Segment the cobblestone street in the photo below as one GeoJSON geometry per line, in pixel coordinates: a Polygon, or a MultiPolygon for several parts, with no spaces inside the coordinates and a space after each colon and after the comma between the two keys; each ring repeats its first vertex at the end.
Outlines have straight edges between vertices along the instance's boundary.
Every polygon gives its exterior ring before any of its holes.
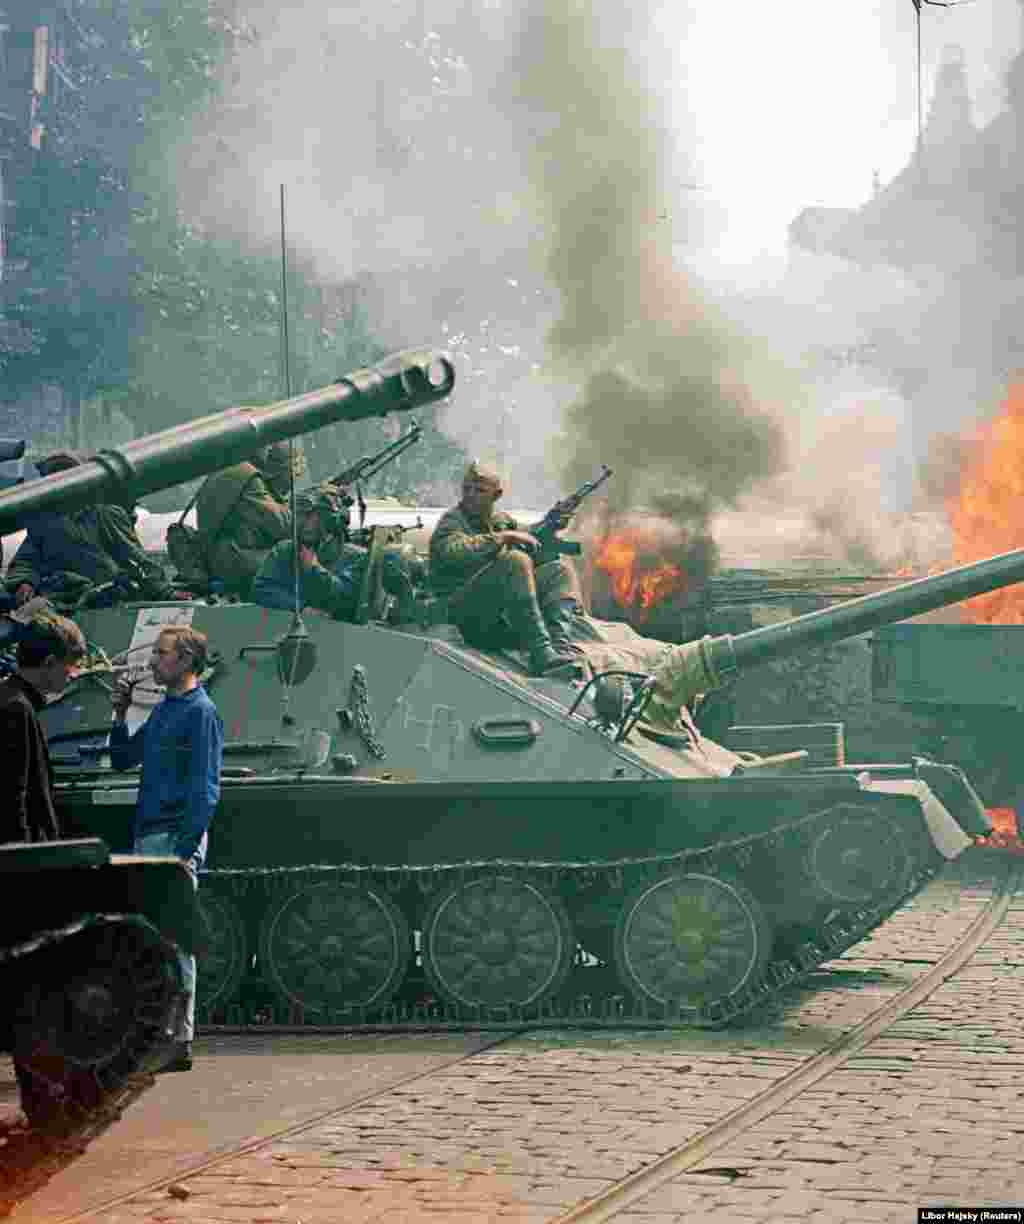
{"type": "MultiPolygon", "coordinates": [[[[739,1032],[525,1034],[457,1062],[456,1038],[404,1037],[405,1079],[387,1092],[385,1043],[355,1059],[363,1039],[291,1039],[264,1039],[211,1037],[200,1043],[196,1068],[190,1077],[166,1077],[138,1109],[14,1217],[37,1224],[79,1219],[102,1224],[302,1224],[439,1219],[549,1221],[712,1124],[787,1074],[925,971],[986,906],[988,891],[942,879],[826,973],[739,1032]],[[335,1112],[256,1148],[190,1173],[198,1156],[208,1161],[246,1135],[272,1135],[311,1117],[310,1093],[318,1106],[335,1112]],[[120,1173],[142,1167],[158,1187],[102,1209],[125,1188],[120,1173]],[[338,1066],[352,1058],[346,1095],[338,1095],[338,1066]],[[228,1089],[232,1062],[252,1081],[228,1089]],[[216,1097],[235,1091],[234,1107],[226,1112],[216,1097]],[[414,1057],[432,1043],[435,1066],[414,1057]]],[[[1024,974],[1024,898],[1017,897],[1006,921],[966,969],[821,1083],[615,1218],[654,1224],[673,1220],[786,1222],[911,1221],[925,1204],[994,1205],[1024,1202],[1024,974]]]]}

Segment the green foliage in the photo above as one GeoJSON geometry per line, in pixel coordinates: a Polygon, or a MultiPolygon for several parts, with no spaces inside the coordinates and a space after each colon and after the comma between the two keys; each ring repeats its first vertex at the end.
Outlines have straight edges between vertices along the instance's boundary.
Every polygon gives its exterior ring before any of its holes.
{"type": "Polygon", "coordinates": [[[17,209],[8,234],[8,291],[4,306],[8,326],[0,337],[0,361],[9,389],[45,381],[88,392],[121,381],[130,361],[129,343],[143,312],[135,290],[162,252],[138,240],[154,207],[147,197],[148,168],[157,160],[170,131],[210,99],[215,87],[215,67],[236,34],[214,18],[206,0],[79,0],[62,28],[65,81],[56,80],[38,116],[46,135],[39,153],[22,144],[16,148],[17,209]]]}
{"type": "MultiPolygon", "coordinates": [[[[23,147],[17,168],[17,212],[8,234],[8,290],[0,336],[0,365],[8,392],[52,382],[120,411],[140,433],[152,432],[239,403],[264,403],[284,396],[280,251],[202,232],[179,216],[174,184],[168,181],[169,155],[196,112],[215,103],[220,68],[238,42],[254,37],[249,29],[232,25],[211,0],[76,0],[73,11],[77,42],[66,48],[64,71],[74,81],[40,115],[47,136],[40,153],[23,147]]],[[[323,286],[310,259],[289,253],[290,384],[294,393],[328,384],[341,374],[377,359],[383,352],[371,338],[353,286],[323,286]]],[[[409,494],[458,470],[463,460],[426,413],[419,414],[427,436],[410,456],[376,479],[371,491],[409,494]]],[[[380,449],[390,437],[375,420],[324,433],[306,443],[313,477],[327,476],[359,455],[380,449]]]]}
{"type": "MultiPolygon", "coordinates": [[[[77,88],[63,90],[58,104],[42,114],[47,136],[42,153],[28,153],[18,183],[18,209],[7,253],[17,281],[5,305],[7,325],[0,333],[0,361],[9,389],[44,381],[102,395],[144,430],[153,430],[239,401],[275,398],[281,394],[279,257],[277,251],[256,251],[194,230],[177,215],[173,187],[166,182],[167,152],[180,137],[181,124],[215,95],[218,64],[247,30],[231,27],[208,0],[84,0],[74,9],[80,41],[67,62],[77,88]]],[[[293,290],[300,349],[296,353],[294,385],[327,380],[364,359],[371,349],[361,317],[320,309],[313,268],[296,267],[293,290]]]]}

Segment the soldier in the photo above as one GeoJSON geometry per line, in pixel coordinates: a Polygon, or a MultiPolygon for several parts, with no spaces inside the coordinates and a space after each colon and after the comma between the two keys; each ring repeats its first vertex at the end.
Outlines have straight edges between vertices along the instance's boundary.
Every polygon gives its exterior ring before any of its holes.
{"type": "MultiPolygon", "coordinates": [[[[188,592],[174,590],[160,566],[147,556],[136,534],[131,514],[122,505],[100,504],[71,513],[47,511],[26,518],[27,535],[12,560],[4,584],[19,606],[38,593],[70,606],[99,585],[126,578],[131,579],[144,599],[189,598],[188,592]]],[[[53,453],[36,463],[41,475],[46,476],[81,465],[81,459],[71,451],[53,453]]]]}
{"type": "Polygon", "coordinates": [[[298,478],[305,470],[301,451],[284,442],[262,448],[250,461],[235,464],[208,477],[196,500],[197,528],[211,578],[219,580],[227,592],[249,598],[253,579],[274,544],[291,536],[291,516],[288,504],[290,455],[294,454],[291,475],[298,478]]]}
{"type": "Polygon", "coordinates": [[[469,644],[487,650],[515,643],[528,649],[531,672],[540,675],[573,665],[579,654],[570,639],[570,616],[583,609],[578,579],[571,563],[561,556],[538,565],[533,561],[540,548],[537,538],[520,528],[512,517],[493,509],[503,490],[499,473],[475,461],[466,466],[461,501],[440,519],[430,540],[430,576],[435,591],[448,596],[451,617],[469,644]]]}
{"type": "MultiPolygon", "coordinates": [[[[322,611],[339,620],[352,621],[355,616],[368,561],[368,550],[348,541],[348,510],[338,490],[330,484],[323,484],[296,496],[300,569],[299,598],[302,609],[322,611]]],[[[295,584],[292,540],[282,540],[269,552],[253,582],[253,599],[257,604],[290,611],[295,606],[295,584]]],[[[413,595],[412,565],[398,548],[385,550],[382,565],[382,579],[385,590],[397,597],[400,619],[406,618],[413,595]]]]}
{"type": "MultiPolygon", "coordinates": [[[[296,498],[299,552],[299,598],[301,607],[325,612],[339,619],[351,620],[354,616],[366,565],[367,550],[347,542],[348,511],[332,486],[322,485],[315,489],[302,492],[296,498]]],[[[295,583],[292,541],[288,539],[277,543],[265,558],[253,581],[252,594],[255,602],[267,607],[290,610],[295,606],[295,583]]]]}

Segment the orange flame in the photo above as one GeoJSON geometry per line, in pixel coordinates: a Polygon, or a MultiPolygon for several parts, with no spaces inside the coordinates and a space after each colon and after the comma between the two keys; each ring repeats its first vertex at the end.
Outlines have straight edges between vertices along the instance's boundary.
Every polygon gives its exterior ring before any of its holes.
{"type": "Polygon", "coordinates": [[[635,610],[641,623],[646,620],[655,605],[687,588],[686,574],[680,567],[658,555],[656,539],[636,529],[623,529],[608,534],[599,541],[594,557],[594,565],[607,576],[614,599],[623,608],[635,610]]]}
{"type": "Polygon", "coordinates": [[[1019,835],[1015,810],[1009,807],[995,807],[986,809],[994,827],[987,837],[978,839],[979,844],[998,848],[1024,852],[1024,843],[1019,835]]]}
{"type": "MultiPolygon", "coordinates": [[[[946,504],[953,533],[954,562],[964,564],[1024,547],[1024,383],[1011,384],[1006,398],[994,418],[979,428],[963,467],[957,492],[946,504]]],[[[1000,624],[1024,624],[1024,583],[973,597],[962,604],[962,619],[975,623],[1000,624]]]]}

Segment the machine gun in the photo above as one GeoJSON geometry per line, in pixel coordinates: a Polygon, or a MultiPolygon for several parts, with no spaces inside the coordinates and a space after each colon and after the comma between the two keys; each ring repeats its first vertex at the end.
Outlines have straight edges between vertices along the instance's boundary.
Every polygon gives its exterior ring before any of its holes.
{"type": "Polygon", "coordinates": [[[407,433],[372,456],[365,456],[326,482],[337,487],[348,486],[371,477],[419,440],[422,435],[422,427],[414,422],[407,433]]]}
{"type": "Polygon", "coordinates": [[[346,510],[358,502],[360,512],[360,528],[365,521],[366,504],[361,491],[360,482],[369,479],[420,439],[423,431],[419,423],[414,422],[407,433],[372,456],[365,456],[343,470],[327,482],[339,490],[339,496],[346,510]],[[356,488],[356,498],[352,496],[344,490],[354,484],[356,488]]]}
{"type": "Polygon", "coordinates": [[[600,487],[614,472],[606,465],[602,465],[602,472],[592,480],[585,482],[574,492],[556,503],[539,522],[530,526],[529,531],[541,544],[538,560],[545,558],[549,560],[558,555],[577,556],[583,551],[578,541],[563,541],[558,536],[564,520],[576,512],[583,501],[600,487]]]}

